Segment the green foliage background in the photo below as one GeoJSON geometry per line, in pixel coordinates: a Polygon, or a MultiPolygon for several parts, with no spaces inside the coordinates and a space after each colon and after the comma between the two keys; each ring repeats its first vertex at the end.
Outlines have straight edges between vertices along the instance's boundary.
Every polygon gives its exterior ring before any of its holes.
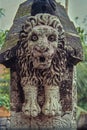
{"type": "Polygon", "coordinates": [[[10,88],[9,85],[10,84],[9,81],[10,77],[9,70],[5,68],[4,67],[4,72],[1,76],[0,74],[0,106],[3,106],[7,108],[8,109],[10,109],[10,94],[9,91],[10,93],[9,88],[10,88]]]}
{"type": "Polygon", "coordinates": [[[79,63],[77,66],[77,84],[78,98],[78,106],[79,106],[85,110],[87,111],[87,46],[85,36],[87,36],[87,34],[85,30],[86,29],[84,29],[79,26],[78,25],[77,30],[78,32],[80,37],[83,48],[83,62],[79,63]]]}
{"type": "MultiPolygon", "coordinates": [[[[0,72],[0,106],[3,106],[7,108],[8,109],[10,109],[10,100],[9,96],[10,96],[9,90],[9,86],[10,74],[8,69],[4,68],[3,67],[3,72],[5,72],[1,74],[0,72]]],[[[6,36],[6,35],[8,31],[4,31],[0,29],[0,49],[4,43],[6,36]]],[[[4,17],[4,9],[0,8],[0,19],[3,15],[4,17]]]]}

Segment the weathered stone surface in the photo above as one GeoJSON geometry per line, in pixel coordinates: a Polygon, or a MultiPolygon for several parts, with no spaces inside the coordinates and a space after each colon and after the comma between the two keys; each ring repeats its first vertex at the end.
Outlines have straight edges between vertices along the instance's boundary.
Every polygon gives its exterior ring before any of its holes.
{"type": "Polygon", "coordinates": [[[47,117],[43,115],[38,115],[40,116],[33,118],[32,116],[31,118],[27,117],[22,113],[18,113],[12,112],[11,121],[11,122],[15,122],[13,123],[11,123],[11,128],[25,128],[38,129],[42,129],[40,130],[44,129],[49,128],[47,129],[51,128],[49,129],[58,128],[56,129],[63,128],[69,128],[67,129],[71,128],[75,128],[77,126],[72,125],[71,127],[71,123],[72,117],[69,113],[65,115],[61,118],[57,116],[53,117],[47,117]],[[18,117],[18,121],[17,119],[18,117]]]}
{"type": "Polygon", "coordinates": [[[75,34],[65,33],[65,39],[66,39],[66,47],[67,47],[67,51],[70,51],[70,53],[69,53],[69,60],[71,60],[71,62],[69,63],[74,64],[74,65],[77,64],[78,62],[83,60],[83,55],[82,54],[83,54],[83,51],[82,51],[82,45],[81,45],[80,37],[78,35],[75,35],[75,34]],[[70,49],[71,48],[71,49],[70,49]],[[71,50],[71,51],[70,50],[71,50]]]}
{"type": "Polygon", "coordinates": [[[87,114],[83,112],[83,114],[82,112],[77,123],[79,129],[87,129],[87,114]]]}
{"type": "MultiPolygon", "coordinates": [[[[28,16],[29,17],[31,14],[31,10],[32,2],[31,0],[27,0],[27,1],[23,3],[20,5],[16,15],[12,26],[11,29],[10,29],[6,39],[6,41],[2,48],[0,52],[0,61],[1,63],[5,61],[5,58],[3,58],[5,54],[5,51],[9,50],[13,51],[14,49],[13,47],[16,45],[19,37],[19,33],[21,30],[22,26],[25,22],[28,16]]],[[[56,7],[57,5],[55,12],[55,14],[59,19],[60,20],[66,34],[67,32],[67,35],[71,35],[72,39],[74,38],[75,40],[75,47],[74,45],[74,41],[73,44],[73,48],[75,49],[77,45],[76,54],[78,54],[74,57],[81,60],[82,60],[82,54],[81,43],[80,38],[77,38],[78,36],[77,32],[74,25],[70,20],[64,8],[64,7],[57,3],[55,4],[57,4],[56,7]],[[78,52],[80,52],[80,56],[79,54],[78,52]],[[79,39],[79,43],[78,41],[79,39]]],[[[68,38],[67,39],[67,43],[69,43],[71,47],[71,45],[70,42],[68,38]]],[[[7,58],[9,59],[12,57],[7,58]]],[[[14,55],[13,56],[14,58],[14,55]]]]}
{"type": "Polygon", "coordinates": [[[0,118],[0,130],[4,130],[10,127],[10,118],[0,118]]]}
{"type": "Polygon", "coordinates": [[[11,128],[34,128],[40,129],[45,128],[50,128],[54,129],[58,128],[76,128],[76,114],[77,90],[75,82],[74,65],[75,65],[82,60],[82,48],[80,39],[75,28],[73,24],[70,20],[63,6],[56,3],[55,18],[53,15],[45,14],[40,14],[30,17],[32,1],[29,0],[21,4],[16,15],[12,26],[9,32],[4,45],[0,53],[0,62],[6,66],[11,68],[11,128]],[[22,27],[23,23],[25,25],[22,27]]]}
{"type": "MultiPolygon", "coordinates": [[[[62,35],[60,36],[61,42],[59,45],[58,43],[57,53],[58,53],[53,65],[55,67],[57,76],[59,75],[59,78],[55,79],[55,72],[53,68],[47,69],[50,66],[44,66],[46,70],[44,70],[42,66],[40,69],[42,70],[38,70],[39,64],[39,62],[40,61],[36,60],[38,56],[37,50],[33,51],[31,47],[35,46],[35,42],[33,45],[33,43],[29,46],[26,41],[24,45],[25,47],[25,52],[24,54],[22,43],[22,36],[24,36],[23,30],[20,35],[21,40],[19,45],[19,49],[15,51],[17,51],[17,60],[15,68],[17,69],[13,71],[11,71],[12,75],[11,79],[12,92],[12,96],[13,100],[11,100],[12,104],[11,110],[13,110],[11,118],[11,123],[12,127],[16,127],[15,126],[19,127],[22,125],[25,127],[44,128],[48,127],[49,128],[54,128],[54,126],[59,128],[68,127],[68,128],[76,125],[75,122],[75,110],[76,98],[75,100],[74,96],[72,97],[75,93],[76,87],[75,89],[72,85],[73,75],[73,64],[75,63],[70,63],[68,57],[67,57],[71,50],[67,50],[66,45],[66,38],[64,41],[64,45],[62,45],[62,41],[63,33],[61,33],[62,30],[61,23],[55,18],[58,23],[59,31],[62,35]],[[46,98],[51,100],[52,99],[55,106],[56,106],[58,102],[60,106],[60,102],[61,102],[62,110],[61,112],[63,114],[61,115],[56,116],[57,112],[54,116],[50,115],[52,116],[49,115],[53,113],[52,112],[51,110],[49,114],[49,109],[53,106],[49,106],[49,108],[43,107],[45,104],[46,106],[45,102],[46,98]],[[25,104],[27,99],[29,104],[30,100],[33,105],[32,101],[33,102],[36,102],[36,99],[42,110],[40,113],[36,111],[37,106],[35,103],[33,107],[30,106],[26,107],[25,104]],[[34,53],[35,51],[35,55],[32,67],[28,66],[28,68],[26,68],[29,63],[30,66],[30,61],[28,55],[32,56],[30,52],[34,53]],[[35,106],[36,105],[36,106],[35,110],[37,113],[33,116],[33,110],[35,106]],[[27,124],[25,123],[27,119],[24,118],[28,118],[28,120],[27,124]],[[26,116],[26,111],[30,110],[26,116]],[[17,115],[18,119],[16,122],[15,120],[17,115]],[[52,73],[54,74],[54,78],[52,78],[52,73]],[[26,60],[26,56],[27,58],[28,56],[28,62],[26,60]],[[28,81],[28,85],[24,84],[28,81]],[[45,78],[47,74],[48,78],[45,78]],[[27,95],[27,90],[29,95],[27,95]],[[27,52],[26,48],[27,49],[29,50],[27,52]],[[18,81],[19,82],[21,83],[19,85],[18,81]],[[52,84],[52,87],[49,86],[52,84]],[[19,110],[19,106],[21,106],[20,108],[19,110]],[[13,112],[15,113],[13,116],[13,112]],[[26,54],[25,58],[24,56],[26,54]],[[30,70],[34,69],[33,70],[33,71],[30,70]],[[32,76],[31,77],[31,78],[28,77],[32,76]],[[55,101],[56,103],[56,105],[55,105],[55,101]],[[45,112],[48,111],[48,113],[45,112]],[[36,117],[31,117],[34,116],[35,116],[36,117]],[[26,61],[26,62],[22,62],[25,61],[26,61]],[[55,66],[58,65],[57,67],[55,66]],[[51,71],[49,70],[52,69],[51,71]],[[57,80],[60,79],[59,81],[57,80]],[[39,81],[38,83],[36,82],[39,81]],[[47,85],[48,87],[45,86],[47,85]],[[36,86],[38,87],[33,87],[36,86]],[[22,94],[22,99],[21,97],[22,94]],[[60,101],[59,99],[60,96],[60,101]]],[[[33,20],[37,19],[35,24],[34,22],[34,26],[39,24],[40,28],[38,27],[34,28],[33,26],[35,33],[38,30],[40,30],[39,35],[41,31],[42,33],[41,37],[43,38],[43,33],[41,29],[44,28],[39,22],[41,18],[45,17],[44,21],[42,22],[46,24],[48,16],[49,17],[53,17],[47,14],[42,15],[40,14],[41,15],[36,15],[36,18],[32,17],[33,20]]],[[[45,28],[44,35],[48,30],[48,35],[52,30],[49,25],[47,29],[45,28]]],[[[30,33],[30,31],[26,28],[32,29],[31,30],[31,34],[33,29],[29,28],[28,25],[25,29],[25,33],[26,32],[30,33]]],[[[58,114],[59,114],[60,109],[55,107],[55,112],[56,112],[57,109],[58,114]]],[[[47,55],[44,51],[43,55],[45,54],[45,58],[50,55],[47,55]]],[[[38,45],[39,45],[39,41],[37,41],[37,47],[40,48],[38,45]]],[[[47,48],[47,43],[44,43],[43,48],[46,45],[47,48]]],[[[43,50],[40,49],[39,56],[43,50]]],[[[30,21],[29,25],[31,28],[31,23],[30,21]]],[[[43,39],[41,43],[43,43],[45,39],[43,39]]],[[[53,52],[51,47],[51,51],[50,54],[53,52]]],[[[54,35],[57,35],[56,31],[54,35]]],[[[25,39],[27,39],[26,36],[25,39]]],[[[32,41],[28,42],[31,43],[31,42],[32,41]]],[[[56,42],[57,44],[57,39],[56,42]]]]}

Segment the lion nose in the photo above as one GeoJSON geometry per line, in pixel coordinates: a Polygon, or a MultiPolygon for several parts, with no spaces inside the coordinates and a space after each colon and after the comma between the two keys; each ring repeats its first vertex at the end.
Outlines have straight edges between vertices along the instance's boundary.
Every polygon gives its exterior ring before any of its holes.
{"type": "Polygon", "coordinates": [[[36,51],[41,52],[43,53],[48,51],[49,49],[49,48],[42,45],[40,46],[36,46],[35,49],[36,51]]]}
{"type": "Polygon", "coordinates": [[[41,46],[40,49],[43,50],[46,48],[43,46],[41,46]]]}
{"type": "Polygon", "coordinates": [[[41,51],[46,52],[50,49],[47,47],[42,46],[40,47],[41,51]]]}

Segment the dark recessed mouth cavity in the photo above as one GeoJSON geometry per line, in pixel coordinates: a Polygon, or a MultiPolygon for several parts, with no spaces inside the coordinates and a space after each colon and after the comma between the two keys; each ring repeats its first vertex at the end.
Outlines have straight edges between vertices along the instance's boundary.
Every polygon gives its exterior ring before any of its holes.
{"type": "Polygon", "coordinates": [[[40,56],[39,59],[40,62],[45,62],[45,57],[44,56],[40,56]]]}

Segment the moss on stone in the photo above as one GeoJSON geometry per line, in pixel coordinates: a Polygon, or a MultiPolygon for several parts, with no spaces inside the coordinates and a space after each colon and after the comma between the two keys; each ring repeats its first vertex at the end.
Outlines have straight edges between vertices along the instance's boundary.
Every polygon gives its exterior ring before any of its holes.
{"type": "Polygon", "coordinates": [[[15,35],[11,35],[8,41],[7,39],[2,47],[1,51],[0,52],[1,53],[5,52],[7,49],[10,49],[16,45],[19,39],[18,36],[18,34],[15,35]]]}

